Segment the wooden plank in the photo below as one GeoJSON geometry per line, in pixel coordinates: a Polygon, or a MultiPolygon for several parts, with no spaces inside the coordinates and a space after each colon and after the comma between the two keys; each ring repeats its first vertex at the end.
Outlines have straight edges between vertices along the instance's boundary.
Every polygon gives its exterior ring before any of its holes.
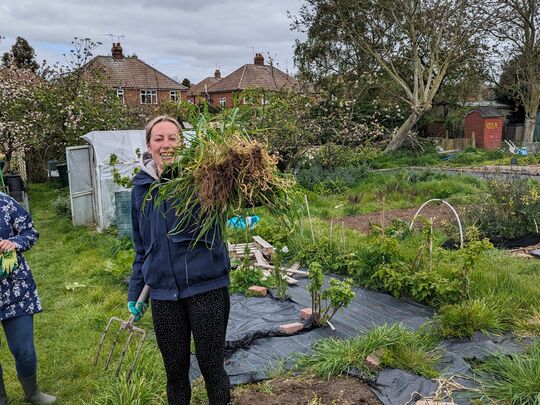
{"type": "Polygon", "coordinates": [[[299,270],[301,265],[299,264],[301,263],[295,262],[288,270],[288,272],[293,272],[299,270]]]}
{"type": "Polygon", "coordinates": [[[274,247],[269,243],[259,236],[253,236],[253,239],[255,242],[263,252],[265,255],[270,256],[274,253],[274,247]]]}
{"type": "MultiPolygon", "coordinates": [[[[290,286],[298,283],[299,281],[293,278],[288,276],[284,276],[284,278],[290,286]]],[[[270,276],[271,272],[268,270],[262,270],[263,276],[265,277],[264,280],[268,277],[270,276]]]]}
{"type": "Polygon", "coordinates": [[[268,265],[269,264],[264,257],[264,256],[262,252],[258,250],[254,250],[254,254],[256,262],[260,264],[264,264],[268,265]]]}
{"type": "MultiPolygon", "coordinates": [[[[285,269],[284,267],[283,271],[284,271],[291,274],[297,274],[305,276],[307,276],[310,274],[307,272],[298,270],[290,269],[285,269]]],[[[255,263],[254,266],[265,269],[273,270],[274,268],[274,266],[267,264],[269,265],[259,263],[255,263]]]]}

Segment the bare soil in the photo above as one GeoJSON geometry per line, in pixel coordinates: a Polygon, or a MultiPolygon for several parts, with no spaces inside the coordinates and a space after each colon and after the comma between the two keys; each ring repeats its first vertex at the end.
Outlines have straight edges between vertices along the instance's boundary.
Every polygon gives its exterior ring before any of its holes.
{"type": "MultiPolygon", "coordinates": [[[[390,225],[393,219],[398,219],[410,224],[419,207],[416,208],[400,209],[390,211],[373,213],[361,215],[348,216],[341,218],[348,227],[359,231],[363,233],[368,233],[370,229],[370,224],[377,224],[386,227],[390,225]]],[[[428,218],[433,218],[434,222],[434,227],[438,228],[455,221],[455,217],[451,210],[446,206],[428,205],[422,209],[421,216],[428,218]]],[[[421,227],[421,222],[417,221],[414,227],[421,227]]],[[[459,215],[459,209],[457,209],[459,215]]]]}
{"type": "Polygon", "coordinates": [[[382,404],[366,384],[355,378],[341,377],[332,378],[328,380],[312,377],[298,377],[280,378],[238,388],[233,391],[233,405],[251,405],[255,404],[274,405],[299,405],[303,404],[316,405],[337,405],[382,404]]]}

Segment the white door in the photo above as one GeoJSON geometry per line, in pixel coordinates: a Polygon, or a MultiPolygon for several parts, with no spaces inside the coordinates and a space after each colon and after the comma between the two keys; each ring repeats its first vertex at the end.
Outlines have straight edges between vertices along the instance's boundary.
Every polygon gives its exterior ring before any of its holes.
{"type": "Polygon", "coordinates": [[[87,225],[95,223],[94,190],[92,178],[92,174],[91,155],[92,153],[90,144],[82,146],[67,147],[66,151],[68,171],[72,218],[74,225],[87,225]]]}

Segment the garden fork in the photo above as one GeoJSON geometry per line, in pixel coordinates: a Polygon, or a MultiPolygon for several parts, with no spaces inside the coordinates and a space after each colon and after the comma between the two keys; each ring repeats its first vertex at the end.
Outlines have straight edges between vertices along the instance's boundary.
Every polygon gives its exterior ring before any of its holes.
{"type": "MultiPolygon", "coordinates": [[[[132,314],[127,321],[121,319],[117,317],[111,317],[109,320],[104,332],[101,337],[98,347],[96,356],[94,361],[94,365],[98,364],[100,353],[106,337],[113,323],[118,322],[120,326],[115,336],[106,360],[104,369],[107,370],[113,356],[113,353],[119,341],[122,332],[127,331],[128,335],[115,374],[118,377],[127,352],[130,344],[135,334],[140,334],[140,339],[136,348],[135,355],[128,372],[127,376],[127,380],[129,380],[138,360],[144,342],[146,338],[146,331],[139,327],[132,325],[136,317],[132,314]]],[[[137,304],[141,302],[146,303],[148,299],[150,287],[146,284],[137,300],[137,304]]]]}

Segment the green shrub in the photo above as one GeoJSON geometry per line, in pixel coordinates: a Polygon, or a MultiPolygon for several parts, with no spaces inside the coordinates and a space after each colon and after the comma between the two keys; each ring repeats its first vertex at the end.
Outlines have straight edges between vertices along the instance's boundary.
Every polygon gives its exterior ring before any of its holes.
{"type": "Polygon", "coordinates": [[[436,317],[436,322],[439,326],[444,337],[471,337],[477,330],[486,333],[501,333],[505,328],[505,324],[495,303],[479,299],[475,299],[459,303],[442,307],[436,317]]]}
{"type": "Polygon", "coordinates": [[[325,194],[340,193],[356,184],[366,176],[367,170],[365,166],[341,166],[329,169],[326,169],[318,165],[314,165],[309,167],[299,169],[296,175],[298,182],[301,186],[309,190],[325,194]]]}
{"type": "Polygon", "coordinates": [[[392,237],[382,236],[369,239],[367,244],[360,247],[356,253],[357,259],[357,265],[350,269],[350,274],[356,283],[361,284],[371,284],[370,281],[374,273],[378,270],[381,265],[397,262],[404,260],[402,253],[399,248],[399,244],[398,240],[392,237]]]}
{"type": "Polygon", "coordinates": [[[354,147],[338,145],[329,143],[319,148],[312,158],[310,162],[306,162],[308,165],[312,162],[316,162],[316,164],[324,169],[330,170],[342,167],[357,167],[364,166],[368,163],[382,156],[383,154],[381,150],[370,145],[354,147]]]}
{"type": "Polygon", "coordinates": [[[540,221],[540,186],[537,181],[514,177],[510,177],[503,179],[489,180],[488,194],[482,200],[480,204],[472,206],[467,213],[466,220],[470,223],[476,223],[482,235],[492,240],[498,240],[514,238],[530,232],[536,232],[536,226],[540,221]]]}
{"type": "Polygon", "coordinates": [[[244,294],[247,292],[248,288],[254,285],[263,286],[268,286],[264,280],[263,282],[264,276],[262,270],[253,266],[246,266],[242,264],[235,269],[231,270],[230,274],[230,278],[231,282],[229,288],[232,293],[240,293],[244,294]]]}
{"type": "Polygon", "coordinates": [[[54,201],[53,206],[55,214],[59,216],[63,216],[71,218],[71,203],[69,195],[61,193],[54,201]]]}
{"type": "Polygon", "coordinates": [[[461,291],[459,277],[457,273],[451,278],[446,277],[436,271],[412,271],[410,265],[403,262],[393,262],[391,263],[379,266],[378,270],[371,276],[371,281],[368,285],[388,292],[397,297],[404,297],[412,299],[418,302],[430,305],[439,305],[443,303],[455,302],[459,299],[461,291]]]}

